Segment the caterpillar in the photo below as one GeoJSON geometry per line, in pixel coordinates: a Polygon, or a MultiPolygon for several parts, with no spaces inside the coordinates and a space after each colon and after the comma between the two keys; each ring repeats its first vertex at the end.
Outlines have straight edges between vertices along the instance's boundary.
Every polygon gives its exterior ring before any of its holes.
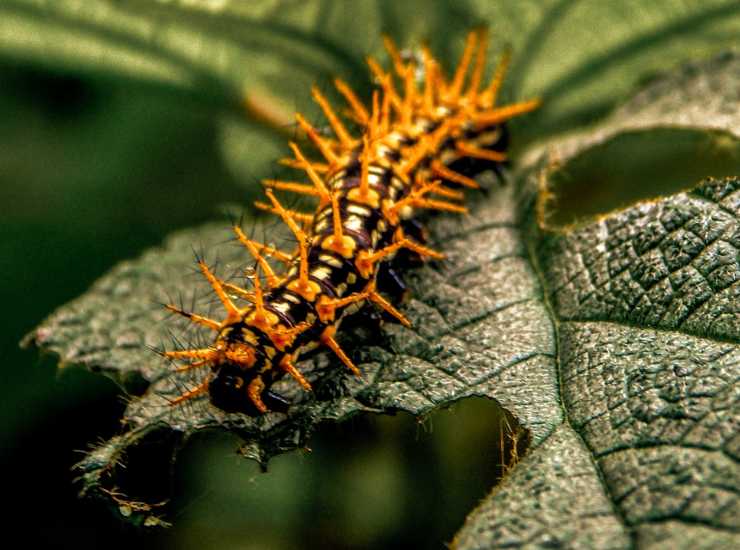
{"type": "Polygon", "coordinates": [[[212,404],[226,412],[239,412],[255,416],[271,411],[287,412],[290,402],[271,388],[275,381],[287,374],[309,392],[313,387],[297,366],[300,357],[322,345],[332,351],[353,374],[361,373],[336,338],[343,318],[370,303],[396,321],[410,327],[410,321],[386,297],[380,281],[396,276],[387,266],[401,249],[422,258],[443,259],[445,255],[426,246],[414,223],[414,213],[418,208],[466,214],[463,190],[480,188],[472,176],[490,168],[497,168],[508,159],[505,121],[538,108],[538,98],[497,107],[497,98],[509,61],[508,52],[502,56],[487,86],[482,85],[488,43],[486,30],[474,30],[468,34],[459,64],[450,79],[426,46],[416,56],[404,56],[387,36],[383,40],[393,68],[387,72],[372,56],[366,60],[379,88],[373,92],[371,105],[366,106],[343,80],[336,78],[334,85],[347,104],[346,114],[361,131],[360,137],[352,134],[326,97],[315,86],[311,93],[326,117],[332,136],[324,135],[299,113],[295,121],[323,158],[309,160],[296,143],[289,143],[293,156],[280,162],[305,173],[309,182],[264,180],[267,201],[255,205],[280,217],[297,240],[297,250],[288,253],[248,238],[238,224],[234,228],[236,236],[256,261],[251,291],[219,279],[201,258],[197,265],[227,312],[221,321],[168,305],[167,309],[215,332],[215,338],[209,347],[164,352],[165,357],[179,363],[177,370],[208,369],[202,382],[173,401],[173,405],[207,393],[212,404]],[[319,202],[313,215],[288,209],[277,199],[276,190],[314,197],[319,202]],[[281,274],[273,269],[274,261],[286,266],[281,274]],[[247,301],[247,307],[238,307],[234,295],[247,301]]]}

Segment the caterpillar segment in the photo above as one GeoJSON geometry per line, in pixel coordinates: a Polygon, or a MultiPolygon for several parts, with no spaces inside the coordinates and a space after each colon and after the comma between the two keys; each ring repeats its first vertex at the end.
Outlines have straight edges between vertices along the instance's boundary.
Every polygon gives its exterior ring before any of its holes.
{"type": "Polygon", "coordinates": [[[361,373],[341,344],[338,332],[343,318],[368,302],[407,327],[411,323],[378,289],[379,273],[398,278],[394,272],[380,269],[402,249],[424,258],[443,259],[443,254],[429,248],[404,229],[414,226],[414,214],[419,208],[466,214],[462,189],[479,187],[472,175],[507,161],[505,121],[538,108],[539,99],[498,106],[497,97],[509,61],[506,53],[487,85],[482,85],[487,45],[487,32],[478,29],[468,34],[461,60],[449,80],[426,47],[416,59],[405,60],[389,37],[384,39],[393,70],[386,71],[371,57],[367,62],[379,86],[368,108],[342,79],[334,82],[347,106],[340,112],[315,88],[311,92],[333,131],[333,138],[322,135],[299,113],[295,120],[323,158],[310,161],[296,143],[289,143],[293,156],[279,162],[303,172],[308,181],[265,180],[266,200],[255,205],[280,217],[294,235],[298,249],[290,254],[251,240],[236,226],[234,232],[256,262],[257,271],[250,290],[219,280],[202,260],[198,265],[227,312],[221,321],[167,306],[172,311],[216,333],[210,347],[164,352],[166,357],[181,364],[178,370],[207,369],[203,382],[175,399],[174,405],[207,394],[212,404],[225,411],[257,415],[271,411],[287,411],[288,401],[271,389],[274,382],[287,374],[307,391],[312,387],[297,366],[301,357],[319,347],[329,348],[355,376],[361,373]],[[286,209],[276,194],[277,190],[312,197],[319,202],[313,214],[286,209]],[[351,133],[338,112],[360,127],[360,135],[351,133]],[[286,265],[281,274],[271,267],[270,258],[286,265]],[[246,306],[233,302],[232,294],[244,299],[246,306]]]}

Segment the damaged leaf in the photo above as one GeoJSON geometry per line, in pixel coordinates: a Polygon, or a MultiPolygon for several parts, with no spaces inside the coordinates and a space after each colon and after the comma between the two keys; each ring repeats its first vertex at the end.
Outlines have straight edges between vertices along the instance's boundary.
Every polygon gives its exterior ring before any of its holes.
{"type": "MultiPolygon", "coordinates": [[[[544,193],[536,206],[535,187],[552,191],[550,159],[565,164],[626,133],[680,126],[705,134],[738,137],[737,57],[729,54],[651,85],[602,123],[574,137],[560,136],[530,154],[516,182],[477,198],[470,216],[462,220],[443,216],[431,220],[431,244],[445,251],[447,260],[408,272],[413,298],[402,307],[414,326],[383,325],[379,338],[368,320],[341,335],[363,373],[363,379],[349,378],[330,355],[320,353],[300,366],[317,389],[309,395],[288,379],[278,383],[278,390],[294,402],[289,412],[253,418],[214,409],[204,397],[173,408],[171,400],[199,382],[193,375],[178,374],[152,351],[201,340],[204,336],[170,318],[158,304],[173,301],[193,302],[201,314],[216,306],[206,284],[193,272],[192,247],[208,251],[207,259],[222,276],[240,276],[247,254],[241,247],[226,244],[226,224],[218,223],[173,235],[164,245],[113,269],[83,296],[52,314],[25,342],[58,356],[61,365],[79,365],[108,374],[132,391],[121,434],[95,448],[78,466],[85,492],[115,504],[124,516],[144,524],[157,523],[157,505],[119,487],[125,461],[143,445],[160,444],[168,465],[191,435],[208,430],[227,430],[244,438],[243,454],[263,464],[277,454],[303,447],[320,422],[345,420],[354,414],[405,411],[419,416],[472,395],[495,400],[515,417],[530,446],[526,456],[470,515],[453,542],[459,548],[536,545],[631,548],[637,545],[737,546],[739,440],[738,435],[739,311],[740,181],[737,177],[706,180],[689,191],[634,204],[629,200],[622,211],[596,210],[590,219],[552,231],[544,228],[544,193]]],[[[191,25],[226,21],[234,14],[205,16],[188,6],[169,32],[151,33],[136,24],[161,7],[132,2],[141,11],[122,28],[114,4],[100,2],[97,21],[78,20],[71,1],[56,7],[100,50],[92,65],[104,66],[114,50],[96,40],[109,34],[126,39],[112,45],[148,52],[153,80],[186,90],[223,89],[232,100],[238,96],[245,67],[233,74],[217,63],[241,58],[239,38],[212,31],[192,33],[191,25]],[[203,44],[173,55],[181,45],[203,44]]],[[[547,120],[560,120],[562,129],[611,104],[617,93],[603,90],[629,72],[637,46],[646,41],[655,69],[661,44],[684,35],[692,22],[703,32],[732,19],[731,5],[719,3],[701,15],[662,10],[676,19],[655,31],[633,37],[621,50],[576,58],[563,74],[542,73],[529,84],[525,67],[513,78],[523,89],[550,91],[547,120]],[[594,95],[598,100],[576,110],[577,94],[594,95]],[[570,85],[586,85],[569,96],[570,85]]],[[[340,58],[325,63],[331,72],[364,72],[356,55],[344,56],[334,41],[309,35],[322,53],[340,58]]],[[[0,9],[35,29],[46,24],[35,4],[17,0],[0,9]]],[[[545,22],[527,11],[522,23],[536,37],[560,37],[545,22]]],[[[578,12],[573,2],[553,2],[544,11],[556,23],[578,12]]],[[[258,224],[255,231],[279,240],[272,226],[258,224]]],[[[16,47],[12,34],[0,23],[5,41],[16,47]]],[[[60,48],[62,58],[78,62],[74,52],[60,48]]],[[[285,21],[268,30],[285,31],[285,21]]],[[[309,74],[323,72],[323,60],[309,74]]]]}

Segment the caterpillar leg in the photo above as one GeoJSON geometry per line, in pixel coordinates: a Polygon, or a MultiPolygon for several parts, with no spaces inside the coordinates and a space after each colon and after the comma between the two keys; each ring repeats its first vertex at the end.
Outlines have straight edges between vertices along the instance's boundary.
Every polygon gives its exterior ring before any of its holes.
{"type": "Polygon", "coordinates": [[[265,413],[269,410],[262,400],[262,393],[265,388],[265,384],[261,377],[257,375],[249,384],[247,390],[247,395],[249,399],[260,413],[265,413]]]}
{"type": "Polygon", "coordinates": [[[287,356],[281,361],[279,366],[283,370],[296,380],[306,391],[311,391],[312,387],[310,383],[305,378],[302,374],[295,366],[287,356]]]}
{"type": "Polygon", "coordinates": [[[262,392],[262,400],[269,410],[277,412],[286,413],[292,403],[279,393],[267,389],[262,392]]]}
{"type": "Polygon", "coordinates": [[[378,289],[385,294],[390,296],[393,301],[397,303],[404,301],[409,293],[409,289],[403,279],[395,269],[391,263],[380,263],[376,281],[378,289]]]}
{"type": "Polygon", "coordinates": [[[337,329],[333,326],[330,326],[325,329],[320,338],[321,342],[332,350],[345,365],[350,370],[357,376],[362,376],[360,371],[338,344],[334,338],[337,329]]]}
{"type": "Polygon", "coordinates": [[[429,234],[423,224],[417,219],[412,218],[410,219],[401,220],[401,227],[404,235],[411,237],[411,239],[423,245],[428,241],[429,234]]]}

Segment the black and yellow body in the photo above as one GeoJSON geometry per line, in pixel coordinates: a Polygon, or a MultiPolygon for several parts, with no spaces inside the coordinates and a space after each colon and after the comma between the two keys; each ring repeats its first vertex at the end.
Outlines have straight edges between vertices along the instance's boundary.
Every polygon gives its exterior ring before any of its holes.
{"type": "Polygon", "coordinates": [[[378,277],[382,264],[392,259],[400,250],[407,250],[421,257],[441,259],[443,255],[426,247],[416,236],[404,230],[419,208],[465,213],[463,188],[478,188],[472,176],[485,169],[499,167],[506,159],[506,119],[536,109],[536,100],[498,107],[494,106],[506,63],[501,63],[487,88],[480,87],[487,43],[483,32],[470,33],[461,62],[452,79],[446,81],[435,59],[423,50],[423,79],[419,81],[416,62],[404,62],[391,42],[385,41],[404,93],[396,93],[393,74],[384,72],[371,58],[368,63],[380,83],[381,93],[376,92],[368,110],[341,80],[336,85],[351,107],[351,116],[363,132],[359,138],[350,134],[327,101],[316,89],[314,94],[337,138],[324,138],[298,114],[298,123],[323,156],[323,161],[307,160],[297,145],[290,143],[295,157],[284,162],[307,173],[309,183],[266,180],[268,202],[257,205],[280,216],[296,237],[297,250],[289,254],[250,240],[236,227],[237,236],[257,261],[257,273],[253,278],[254,289],[248,290],[220,281],[202,261],[200,267],[228,312],[224,320],[213,320],[169,307],[216,332],[214,343],[208,348],[165,352],[168,358],[187,361],[179,370],[209,368],[202,384],[177,399],[176,403],[208,392],[212,404],[228,412],[252,414],[286,410],[289,404],[270,388],[275,381],[287,373],[309,391],[311,386],[296,365],[303,355],[321,346],[329,347],[351,371],[360,372],[335,339],[343,318],[370,302],[403,324],[410,323],[378,289],[378,277]],[[315,196],[319,203],[314,214],[289,211],[277,200],[276,190],[315,196]],[[284,263],[283,273],[277,274],[270,261],[284,263]],[[474,56],[473,71],[464,82],[474,56]],[[237,299],[247,302],[244,307],[237,306],[237,299]]]}

